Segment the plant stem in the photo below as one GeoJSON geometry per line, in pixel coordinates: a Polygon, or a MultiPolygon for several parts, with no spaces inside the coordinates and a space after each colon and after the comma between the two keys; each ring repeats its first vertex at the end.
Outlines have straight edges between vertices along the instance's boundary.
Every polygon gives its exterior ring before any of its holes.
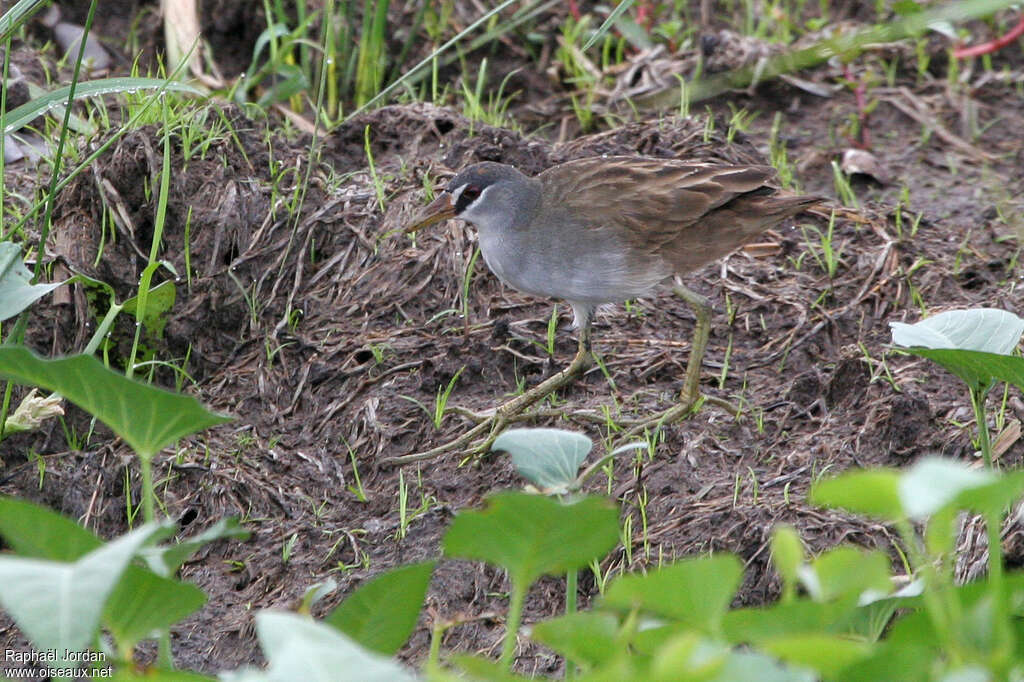
{"type": "Polygon", "coordinates": [[[1010,632],[1009,615],[1007,611],[1007,600],[1004,589],[1003,558],[1001,548],[1001,512],[991,509],[985,516],[988,547],[988,580],[990,596],[994,611],[993,618],[994,637],[989,664],[1003,679],[1009,673],[1008,668],[1011,658],[1012,640],[1010,632]]]}
{"type": "Polygon", "coordinates": [[[506,621],[506,630],[500,662],[502,667],[511,670],[514,659],[514,655],[519,627],[528,586],[513,578],[508,615],[506,621]]]}
{"type": "Polygon", "coordinates": [[[991,447],[985,412],[985,398],[987,394],[987,389],[982,389],[970,388],[971,400],[978,431],[979,444],[983,457],[986,468],[991,470],[993,466],[991,447]]]}
{"type": "MultiPolygon", "coordinates": [[[[567,571],[566,582],[566,614],[577,613],[577,590],[578,572],[574,570],[567,571]]],[[[570,682],[576,678],[576,663],[566,656],[565,665],[565,681],[570,682]]]]}
{"type": "Polygon", "coordinates": [[[435,622],[431,630],[431,637],[428,657],[424,669],[425,673],[431,674],[440,670],[439,663],[440,647],[443,636],[447,628],[445,624],[435,622]]]}
{"type": "Polygon", "coordinates": [[[140,454],[139,458],[142,482],[143,509],[145,522],[148,523],[155,521],[155,511],[154,494],[152,470],[152,457],[140,454]]]}

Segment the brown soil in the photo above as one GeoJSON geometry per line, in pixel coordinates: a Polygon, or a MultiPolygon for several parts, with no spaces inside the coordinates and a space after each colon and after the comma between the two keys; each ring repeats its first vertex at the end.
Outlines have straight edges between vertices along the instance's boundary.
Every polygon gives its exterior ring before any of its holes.
{"type": "MultiPolygon", "coordinates": [[[[188,440],[158,458],[161,501],[187,536],[228,515],[241,517],[252,538],[209,545],[181,573],[209,595],[207,606],[174,629],[174,655],[182,667],[211,673],[262,660],[251,626],[255,609],[294,607],[308,586],[331,575],[341,587],[316,609],[325,612],[366,579],[398,564],[438,556],[440,537],[458,509],[477,506],[489,492],[523,485],[504,456],[463,465],[455,455],[404,468],[413,507],[422,509],[399,540],[398,470],[382,460],[432,447],[465,432],[470,423],[450,414],[436,431],[422,408],[463,367],[451,402],[477,411],[492,407],[524,380],[530,386],[570,359],[576,345],[564,304],[554,361],[539,351],[553,304],[504,288],[478,259],[465,303],[460,292],[476,235],[456,221],[409,240],[397,231],[422,201],[425,174],[437,184],[455,169],[479,159],[511,162],[530,174],[570,158],[619,153],[741,162],[765,159],[773,116],[781,113],[783,137],[803,191],[834,197],[831,162],[853,143],[847,136],[858,106],[849,87],[823,99],[778,80],[708,101],[715,125],[708,139],[705,113],[690,119],[650,116],[585,136],[568,123],[531,135],[470,123],[453,110],[424,104],[384,107],[354,119],[327,135],[298,219],[287,208],[309,159],[310,138],[288,138],[278,120],[248,118],[237,106],[210,104],[208,121],[224,116],[238,133],[215,142],[204,158],[184,159],[181,138],[174,138],[173,178],[162,256],[178,271],[178,297],[163,338],[147,341],[158,359],[185,359],[199,399],[237,419],[188,440]],[[731,106],[759,113],[748,133],[726,141],[731,106]],[[363,139],[367,126],[386,197],[382,211],[367,166],[363,139]],[[191,282],[186,281],[185,227],[189,228],[191,282]],[[368,500],[358,502],[353,457],[368,500]],[[281,547],[297,537],[287,564],[281,547]]],[[[861,209],[837,213],[833,241],[841,259],[831,279],[815,261],[815,235],[791,225],[766,235],[760,248],[742,251],[685,278],[687,286],[709,297],[717,308],[701,388],[744,406],[741,420],[709,405],[687,421],[668,427],[652,461],[618,460],[613,479],[590,480],[593,493],[611,492],[640,529],[639,499],[646,497],[647,536],[635,531],[631,565],[621,547],[601,564],[613,574],[652,562],[713,551],[736,552],[747,566],[738,604],[762,604],[778,595],[767,544],[775,524],[792,523],[813,553],[845,541],[892,552],[895,540],[885,526],[807,505],[805,492],[816,478],[859,466],[904,466],[926,453],[973,459],[971,409],[958,381],[928,363],[888,352],[889,322],[950,308],[997,307],[1023,314],[1016,291],[1022,162],[1020,97],[1002,80],[951,92],[938,50],[934,78],[919,80],[911,58],[901,60],[895,88],[874,88],[868,95],[882,100],[864,121],[873,153],[892,180],[884,186],[863,175],[852,178],[861,209]],[[948,134],[925,135],[910,110],[939,123],[948,134]],[[910,189],[900,236],[894,212],[904,185],[910,189]],[[967,111],[974,111],[981,134],[962,136],[967,111]],[[915,236],[908,225],[923,215],[915,236]]],[[[155,205],[143,187],[163,163],[160,132],[148,126],[127,135],[60,195],[50,252],[58,264],[108,283],[119,301],[134,294],[150,245],[155,205]],[[126,217],[95,266],[106,205],[126,217]]],[[[611,435],[585,415],[604,408],[627,419],[668,407],[680,389],[694,320],[688,308],[667,294],[602,312],[595,327],[595,345],[615,385],[594,369],[558,396],[565,418],[537,422],[577,429],[600,443],[611,435]]],[[[131,451],[99,425],[81,450],[70,450],[63,428],[51,424],[45,431],[3,441],[2,492],[42,502],[109,537],[125,532],[125,471],[137,501],[139,477],[131,451]],[[28,451],[42,454],[47,472],[41,480],[28,451]]],[[[468,621],[445,636],[445,650],[495,652],[508,585],[501,571],[474,563],[443,561],[434,575],[426,612],[468,621]]],[[[55,305],[36,305],[28,342],[44,353],[79,351],[107,303],[78,285],[55,305]]],[[[564,84],[534,75],[511,113],[520,120],[571,120],[564,84]]],[[[226,9],[209,35],[215,49],[245,66],[255,37],[233,29],[226,9]]],[[[557,579],[533,587],[524,617],[526,623],[561,612],[564,595],[557,579]]],[[[527,643],[518,662],[524,672],[555,673],[560,659],[527,643]]],[[[537,69],[525,54],[504,44],[492,58],[502,72],[537,69]]],[[[425,616],[402,656],[416,663],[426,654],[430,624],[425,616]]],[[[124,319],[112,338],[111,359],[125,358],[132,328],[124,319]]],[[[994,57],[1019,85],[1023,61],[1011,50],[994,57]]],[[[45,172],[16,166],[7,181],[36,186],[45,172]]],[[[116,46],[127,25],[110,19],[98,31],[116,46]]],[[[1020,465],[1024,444],[1013,442],[1000,458],[1007,468],[1020,465]]],[[[880,68],[878,54],[866,54],[851,65],[857,73],[880,68]]],[[[1010,390],[1006,419],[1024,419],[1024,403],[1010,390]]],[[[829,213],[818,211],[795,222],[825,231],[829,213]]],[[[84,436],[90,419],[72,408],[67,427],[84,436]]],[[[597,589],[586,571],[580,585],[584,605],[597,589]]],[[[5,646],[24,648],[20,635],[6,623],[5,646]]],[[[828,66],[801,76],[836,83],[828,66]]],[[[163,369],[154,380],[173,386],[174,374],[163,369]]],[[[156,23],[144,37],[159,43],[156,23]]],[[[132,12],[154,8],[123,2],[132,12]]]]}

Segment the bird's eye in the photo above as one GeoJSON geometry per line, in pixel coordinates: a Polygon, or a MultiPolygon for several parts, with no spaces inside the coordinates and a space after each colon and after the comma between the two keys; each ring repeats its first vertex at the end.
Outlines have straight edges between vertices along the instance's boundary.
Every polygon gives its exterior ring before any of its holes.
{"type": "Polygon", "coordinates": [[[478,186],[474,185],[468,185],[463,191],[460,197],[470,202],[475,200],[481,195],[481,190],[478,186]]]}

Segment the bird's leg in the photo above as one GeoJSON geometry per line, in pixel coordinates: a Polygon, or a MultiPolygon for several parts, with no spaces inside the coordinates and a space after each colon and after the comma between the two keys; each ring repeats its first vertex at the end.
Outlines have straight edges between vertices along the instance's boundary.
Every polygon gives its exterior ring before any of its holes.
{"type": "Polygon", "coordinates": [[[701,368],[709,338],[711,315],[712,309],[708,300],[703,296],[678,283],[672,288],[675,294],[691,305],[696,317],[696,321],[680,402],[668,409],[650,418],[635,424],[620,436],[621,440],[640,434],[647,430],[660,429],[663,425],[679,420],[700,407],[701,397],[699,386],[701,368]]]}
{"type": "Polygon", "coordinates": [[[712,309],[708,300],[701,295],[680,284],[672,288],[675,294],[691,305],[695,314],[696,322],[691,344],[690,355],[687,366],[683,390],[681,396],[681,402],[688,407],[693,405],[699,398],[699,383],[702,364],[708,343],[712,309]]]}
{"type": "MultiPolygon", "coordinates": [[[[429,459],[442,454],[467,448],[478,454],[485,452],[508,424],[512,422],[528,408],[540,401],[552,392],[568,384],[591,365],[591,326],[590,321],[592,310],[587,311],[583,314],[577,309],[577,322],[580,326],[580,334],[577,352],[570,365],[532,388],[497,407],[492,415],[485,417],[471,429],[452,441],[424,452],[390,458],[385,462],[399,464],[429,459]]],[[[471,413],[459,412],[469,417],[471,413]]]]}

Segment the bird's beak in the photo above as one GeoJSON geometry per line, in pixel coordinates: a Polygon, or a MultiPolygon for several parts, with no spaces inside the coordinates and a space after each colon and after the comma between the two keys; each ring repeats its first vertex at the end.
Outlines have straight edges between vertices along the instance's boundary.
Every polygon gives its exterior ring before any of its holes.
{"type": "Polygon", "coordinates": [[[405,230],[407,234],[441,221],[454,217],[455,213],[455,207],[452,201],[452,196],[448,191],[444,191],[439,194],[435,200],[416,214],[413,221],[405,230]]]}

